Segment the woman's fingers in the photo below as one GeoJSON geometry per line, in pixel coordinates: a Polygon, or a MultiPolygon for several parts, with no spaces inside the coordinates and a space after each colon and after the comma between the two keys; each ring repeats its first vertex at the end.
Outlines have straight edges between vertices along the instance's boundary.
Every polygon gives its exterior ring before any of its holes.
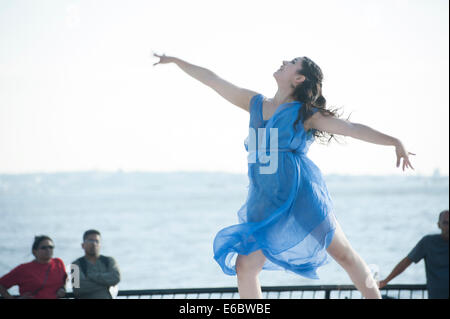
{"type": "MultiPolygon", "coordinates": [[[[156,57],[158,57],[158,55],[154,52],[152,50],[152,55],[156,57]]],[[[153,66],[157,65],[159,62],[157,62],[153,64],[153,66]]]]}
{"type": "Polygon", "coordinates": [[[404,149],[399,149],[401,150],[397,150],[397,160],[396,167],[400,167],[400,163],[402,166],[402,170],[404,171],[408,167],[414,170],[414,169],[409,160],[408,154],[409,155],[416,155],[415,153],[409,152],[408,152],[404,149]],[[401,161],[403,158],[403,163],[401,163],[401,161]]]}
{"type": "Polygon", "coordinates": [[[397,159],[397,163],[396,167],[399,167],[401,163],[401,169],[404,171],[407,166],[408,162],[409,163],[406,157],[402,156],[399,156],[397,159]],[[401,162],[402,160],[402,164],[401,162]]]}
{"type": "Polygon", "coordinates": [[[165,55],[163,54],[162,56],[155,53],[153,53],[154,56],[160,58],[160,61],[157,62],[152,65],[154,66],[161,63],[162,59],[165,55]]]}
{"type": "Polygon", "coordinates": [[[153,56],[160,58],[160,61],[157,62],[152,65],[154,66],[161,63],[162,57],[166,55],[163,54],[162,56],[152,51],[153,56]]]}
{"type": "MultiPolygon", "coordinates": [[[[405,156],[405,160],[407,165],[406,167],[408,167],[414,170],[414,168],[411,163],[408,156],[405,156]]],[[[408,155],[416,155],[415,153],[409,152],[408,151],[408,155]]]]}
{"type": "Polygon", "coordinates": [[[155,53],[153,53],[154,56],[159,58],[160,60],[156,63],[152,65],[154,66],[158,64],[166,64],[172,62],[172,57],[169,57],[164,54],[160,55],[155,53]]]}
{"type": "Polygon", "coordinates": [[[403,160],[403,164],[402,168],[404,172],[405,167],[408,168],[408,167],[414,170],[414,168],[408,158],[409,157],[404,157],[403,160]]]}
{"type": "Polygon", "coordinates": [[[408,159],[408,163],[407,161],[409,167],[414,170],[413,166],[412,165],[408,159]]]}

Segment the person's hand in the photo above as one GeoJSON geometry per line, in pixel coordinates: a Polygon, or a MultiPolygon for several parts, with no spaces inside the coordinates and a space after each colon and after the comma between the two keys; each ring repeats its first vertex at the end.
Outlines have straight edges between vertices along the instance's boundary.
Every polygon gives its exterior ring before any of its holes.
{"type": "Polygon", "coordinates": [[[56,293],[57,297],[59,298],[63,298],[65,296],[66,292],[64,288],[59,288],[56,293]]]}
{"type": "Polygon", "coordinates": [[[397,158],[397,162],[396,167],[399,167],[401,159],[403,158],[403,161],[402,168],[404,172],[405,168],[405,167],[409,167],[413,169],[414,170],[409,160],[408,154],[409,155],[416,155],[416,154],[409,152],[408,153],[404,146],[400,140],[399,139],[397,143],[395,146],[396,154],[397,158]]]}
{"type": "Polygon", "coordinates": [[[175,62],[176,57],[166,56],[164,53],[163,55],[159,55],[155,53],[152,55],[160,58],[160,61],[153,64],[153,66],[154,66],[158,64],[166,64],[170,63],[175,62]]]}
{"type": "Polygon", "coordinates": [[[383,281],[379,281],[378,284],[378,288],[380,289],[384,288],[387,284],[388,282],[385,280],[381,280],[383,281]]]}

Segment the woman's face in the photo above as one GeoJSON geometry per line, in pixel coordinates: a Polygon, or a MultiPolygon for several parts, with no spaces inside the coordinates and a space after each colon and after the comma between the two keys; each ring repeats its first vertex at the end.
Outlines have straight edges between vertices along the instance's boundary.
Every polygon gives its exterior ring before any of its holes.
{"type": "Polygon", "coordinates": [[[38,261],[43,262],[49,262],[53,255],[54,243],[50,240],[42,240],[39,244],[38,248],[32,251],[38,261]]]}
{"type": "Polygon", "coordinates": [[[298,70],[301,70],[301,65],[302,61],[301,58],[295,58],[290,61],[283,61],[279,69],[273,74],[280,88],[281,87],[288,87],[292,84],[294,87],[300,83],[304,80],[304,76],[297,73],[298,70]]]}

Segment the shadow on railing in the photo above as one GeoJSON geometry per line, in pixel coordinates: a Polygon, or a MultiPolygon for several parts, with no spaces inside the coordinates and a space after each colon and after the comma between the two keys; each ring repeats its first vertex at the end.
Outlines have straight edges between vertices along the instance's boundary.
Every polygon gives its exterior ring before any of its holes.
{"type": "MultiPolygon", "coordinates": [[[[315,286],[270,286],[262,287],[263,298],[268,299],[361,299],[363,295],[352,285],[319,285],[315,286]]],[[[166,289],[128,290],[120,290],[117,299],[216,299],[238,299],[239,295],[236,287],[220,287],[218,288],[188,288],[166,289]]],[[[426,299],[428,296],[425,285],[397,284],[399,285],[388,285],[382,289],[380,291],[384,299],[426,299]]],[[[73,293],[68,293],[65,298],[73,298],[73,293]]]]}

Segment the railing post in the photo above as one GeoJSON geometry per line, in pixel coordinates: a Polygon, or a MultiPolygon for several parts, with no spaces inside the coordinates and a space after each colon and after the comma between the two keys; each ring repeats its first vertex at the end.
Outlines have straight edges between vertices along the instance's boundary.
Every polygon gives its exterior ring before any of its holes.
{"type": "Polygon", "coordinates": [[[325,299],[330,299],[330,290],[326,289],[328,290],[325,290],[325,299]]]}

